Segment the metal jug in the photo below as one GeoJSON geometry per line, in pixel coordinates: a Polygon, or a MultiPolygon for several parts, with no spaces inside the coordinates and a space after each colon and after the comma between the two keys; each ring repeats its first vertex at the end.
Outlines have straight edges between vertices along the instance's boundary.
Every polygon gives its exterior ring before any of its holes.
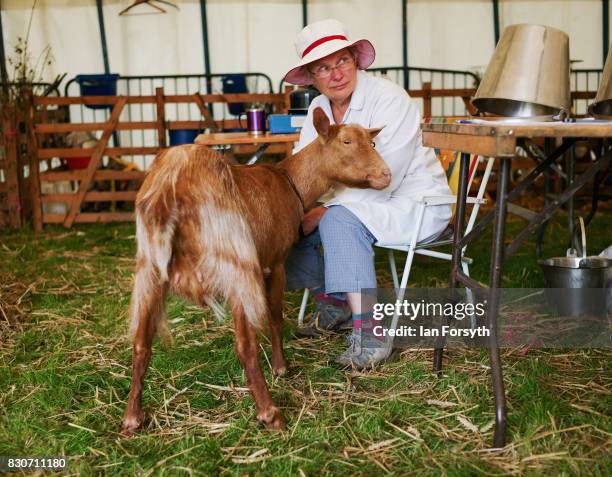
{"type": "Polygon", "coordinates": [[[543,271],[546,287],[545,294],[550,306],[556,309],[558,313],[564,316],[578,316],[586,314],[595,315],[605,315],[610,307],[610,296],[612,292],[612,260],[597,256],[587,256],[586,249],[586,235],[583,220],[580,216],[581,234],[582,238],[581,257],[577,256],[576,250],[572,248],[568,249],[566,257],[555,257],[537,261],[543,271]]]}
{"type": "Polygon", "coordinates": [[[600,119],[612,119],[612,45],[609,49],[600,84],[593,104],[589,105],[589,114],[600,119]]]}
{"type": "Polygon", "coordinates": [[[538,25],[518,24],[509,26],[504,31],[472,102],[479,111],[504,116],[545,119],[564,118],[570,112],[570,86],[569,39],[566,33],[551,27],[538,25]]]}

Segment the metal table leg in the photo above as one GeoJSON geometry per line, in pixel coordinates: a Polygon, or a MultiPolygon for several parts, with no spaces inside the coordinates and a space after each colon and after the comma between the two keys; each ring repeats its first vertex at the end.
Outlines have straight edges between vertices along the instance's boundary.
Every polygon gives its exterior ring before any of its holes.
{"type": "MultiPolygon", "coordinates": [[[[544,179],[544,205],[545,209],[551,202],[552,186],[552,180],[551,168],[545,169],[543,173],[544,179]]],[[[543,243],[548,221],[544,221],[539,228],[536,243],[536,257],[540,258],[542,253],[543,243]]],[[[550,138],[546,138],[544,147],[545,153],[545,157],[550,157],[552,149],[552,141],[550,138]]]]}
{"type": "MultiPolygon", "coordinates": [[[[495,404],[495,416],[494,447],[501,447],[505,446],[506,413],[505,398],[501,361],[499,353],[498,340],[499,293],[501,282],[504,248],[505,223],[507,212],[507,195],[511,163],[509,158],[501,158],[498,187],[498,195],[496,200],[492,249],[488,309],[488,324],[491,334],[488,344],[495,404]]],[[[456,288],[460,281],[458,277],[460,273],[463,233],[467,195],[467,183],[469,168],[469,154],[462,154],[461,158],[458,195],[453,242],[452,270],[450,284],[450,288],[456,288]]],[[[441,372],[445,341],[442,337],[436,344],[434,352],[433,371],[441,372]]]]}
{"type": "Polygon", "coordinates": [[[494,447],[503,447],[505,443],[506,417],[505,395],[501,363],[498,344],[498,331],[499,303],[504,253],[504,242],[505,224],[507,212],[507,194],[511,162],[510,158],[500,158],[499,177],[495,210],[495,215],[490,272],[488,314],[488,324],[491,335],[488,343],[491,368],[492,382],[495,401],[495,416],[494,447]]]}
{"type": "Polygon", "coordinates": [[[594,216],[596,212],[598,207],[598,203],[600,199],[609,200],[611,196],[604,195],[603,198],[600,192],[600,188],[602,184],[607,178],[609,171],[603,170],[598,172],[594,179],[591,205],[591,209],[585,220],[585,224],[587,227],[594,216]]]}
{"type": "Polygon", "coordinates": [[[246,164],[249,165],[255,164],[261,157],[267,149],[269,145],[270,144],[262,144],[248,161],[246,164]]]}
{"type": "MultiPolygon", "coordinates": [[[[453,240],[453,245],[450,287],[455,289],[458,283],[457,274],[461,269],[461,257],[463,247],[455,245],[463,238],[465,216],[467,196],[468,174],[469,170],[470,154],[465,153],[461,153],[457,203],[455,215],[455,226],[453,240]]],[[[437,341],[434,351],[433,370],[437,372],[441,372],[442,366],[443,351],[446,341],[445,337],[440,337],[437,341]]]]}
{"type": "MultiPolygon", "coordinates": [[[[573,183],[575,174],[575,160],[576,162],[575,145],[570,150],[569,155],[565,154],[567,159],[566,164],[567,172],[566,187],[570,187],[573,183]]],[[[570,241],[570,247],[574,247],[574,212],[575,208],[574,195],[568,200],[568,225],[570,241]]]]}

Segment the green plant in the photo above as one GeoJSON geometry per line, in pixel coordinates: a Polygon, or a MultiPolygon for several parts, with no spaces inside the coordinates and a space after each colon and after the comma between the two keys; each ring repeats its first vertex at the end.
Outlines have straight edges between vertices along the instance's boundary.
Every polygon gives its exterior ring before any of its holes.
{"type": "MultiPolygon", "coordinates": [[[[16,114],[29,108],[30,102],[29,98],[35,86],[43,82],[45,69],[53,63],[51,47],[47,44],[34,61],[29,43],[34,13],[38,0],[33,0],[25,35],[18,37],[13,50],[13,55],[7,58],[8,68],[6,81],[2,81],[0,108],[4,117],[8,116],[12,110],[16,114]]],[[[54,88],[64,76],[57,76],[47,90],[54,88]]]]}

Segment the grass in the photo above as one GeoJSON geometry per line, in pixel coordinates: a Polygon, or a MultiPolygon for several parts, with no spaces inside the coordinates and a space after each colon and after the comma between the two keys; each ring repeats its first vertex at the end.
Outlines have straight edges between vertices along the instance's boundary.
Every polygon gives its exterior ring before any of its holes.
{"type": "MultiPolygon", "coordinates": [[[[288,421],[288,431],[274,434],[256,425],[253,401],[245,388],[245,376],[234,352],[231,322],[217,323],[210,313],[174,298],[167,304],[176,345],[165,350],[156,342],[142,398],[148,417],[145,427],[132,439],[122,439],[118,433],[129,388],[131,350],[126,334],[134,251],[134,224],[76,226],[70,230],[50,226],[39,236],[26,231],[0,233],[0,456],[67,456],[70,475],[389,475],[610,475],[611,353],[605,349],[551,350],[503,350],[509,421],[508,444],[504,449],[491,450],[493,413],[486,351],[475,349],[449,351],[441,378],[431,372],[432,350],[405,350],[399,360],[367,373],[347,373],[329,366],[330,359],[344,348],[342,336],[311,341],[291,338],[301,295],[286,294],[288,377],[272,378],[269,363],[270,345],[264,337],[262,362],[273,396],[288,421]]],[[[507,263],[504,287],[535,287],[543,285],[531,240],[507,263]]],[[[449,267],[446,262],[417,258],[411,278],[412,286],[433,287],[447,284],[449,267]]],[[[611,243],[609,209],[598,215],[589,228],[589,250],[598,252],[611,243]]],[[[559,216],[549,225],[544,253],[548,256],[564,254],[564,218],[559,216]]],[[[469,249],[476,261],[471,274],[482,281],[488,269],[490,234],[469,249]]],[[[381,283],[391,283],[384,252],[376,258],[381,283]]],[[[507,236],[515,236],[522,223],[510,221],[507,236]]]]}

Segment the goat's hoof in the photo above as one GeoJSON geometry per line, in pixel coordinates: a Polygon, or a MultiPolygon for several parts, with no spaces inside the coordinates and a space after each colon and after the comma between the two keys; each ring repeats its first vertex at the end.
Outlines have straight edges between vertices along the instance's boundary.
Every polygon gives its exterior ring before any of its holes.
{"type": "Polygon", "coordinates": [[[285,363],[284,365],[276,367],[273,367],[272,370],[273,375],[279,377],[286,375],[287,371],[287,367],[285,363]]]}
{"type": "Polygon", "coordinates": [[[257,417],[258,421],[264,424],[268,429],[273,430],[281,431],[286,429],[286,425],[285,421],[280,412],[279,409],[274,406],[270,406],[267,410],[260,413],[257,417]]]}
{"type": "Polygon", "coordinates": [[[135,415],[125,416],[123,421],[121,434],[125,437],[131,437],[134,435],[134,431],[139,428],[142,424],[144,417],[142,413],[135,415]]]}

